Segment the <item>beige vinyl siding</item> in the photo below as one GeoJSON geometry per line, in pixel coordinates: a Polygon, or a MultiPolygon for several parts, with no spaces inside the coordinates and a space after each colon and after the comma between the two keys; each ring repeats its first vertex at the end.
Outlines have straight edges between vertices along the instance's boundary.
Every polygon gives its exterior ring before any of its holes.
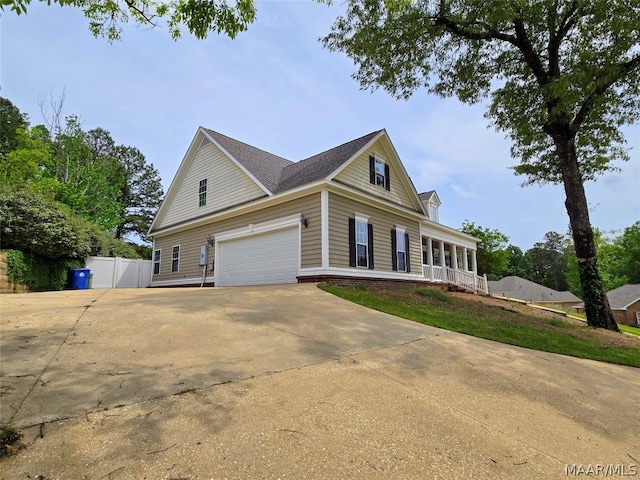
{"type": "MultiPolygon", "coordinates": [[[[200,246],[206,244],[208,236],[223,232],[288,216],[303,213],[309,222],[307,228],[301,227],[301,268],[321,267],[321,230],[320,193],[310,195],[282,204],[217,222],[172,234],[155,236],[155,249],[162,249],[161,273],[153,276],[153,281],[176,280],[187,278],[198,278],[202,276],[202,266],[199,266],[200,246]],[[180,272],[171,274],[171,246],[180,244],[180,272]]],[[[209,247],[208,256],[209,266],[215,259],[215,247],[209,247]]],[[[213,274],[208,268],[207,275],[213,274]]],[[[298,252],[292,252],[293,256],[298,252]]]]}
{"type": "Polygon", "coordinates": [[[411,273],[418,273],[422,267],[421,242],[418,223],[357,201],[343,197],[334,193],[329,193],[329,267],[349,268],[349,253],[348,218],[354,218],[356,213],[370,217],[367,222],[373,225],[374,247],[374,270],[392,271],[391,236],[391,230],[399,226],[405,227],[405,232],[409,235],[410,259],[411,273]]]}
{"type": "Polygon", "coordinates": [[[393,153],[384,148],[383,143],[379,140],[372,146],[351,162],[351,164],[338,174],[334,179],[338,181],[355,187],[366,192],[412,209],[416,209],[415,203],[411,196],[404,188],[400,180],[400,175],[394,164],[391,160],[393,153]],[[388,191],[383,187],[371,184],[370,177],[369,157],[373,155],[376,159],[384,161],[389,166],[390,172],[390,190],[388,191]]]}
{"type": "Polygon", "coordinates": [[[197,150],[192,161],[180,183],[168,209],[158,228],[175,224],[180,222],[264,196],[265,192],[243,171],[218,148],[214,144],[210,143],[197,150]],[[207,178],[207,204],[199,208],[199,182],[207,178]]]}

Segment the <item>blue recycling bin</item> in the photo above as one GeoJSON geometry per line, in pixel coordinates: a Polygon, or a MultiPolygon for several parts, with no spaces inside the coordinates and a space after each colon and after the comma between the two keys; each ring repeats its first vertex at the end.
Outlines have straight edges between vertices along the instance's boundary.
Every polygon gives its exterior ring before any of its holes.
{"type": "Polygon", "coordinates": [[[76,268],[70,270],[70,285],[71,289],[76,289],[81,290],[88,289],[88,285],[90,274],[90,269],[86,268],[76,268]]]}

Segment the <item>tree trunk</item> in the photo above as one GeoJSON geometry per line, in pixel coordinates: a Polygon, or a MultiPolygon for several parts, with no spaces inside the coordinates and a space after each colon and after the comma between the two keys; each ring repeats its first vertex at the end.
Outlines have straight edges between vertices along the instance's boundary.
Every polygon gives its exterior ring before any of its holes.
{"type": "Polygon", "coordinates": [[[587,201],[582,178],[577,160],[574,139],[568,136],[556,137],[554,138],[561,167],[566,197],[565,204],[570,221],[578,265],[578,268],[588,325],[593,327],[604,328],[614,331],[620,331],[613,317],[598,269],[594,236],[590,221],[587,201]]]}

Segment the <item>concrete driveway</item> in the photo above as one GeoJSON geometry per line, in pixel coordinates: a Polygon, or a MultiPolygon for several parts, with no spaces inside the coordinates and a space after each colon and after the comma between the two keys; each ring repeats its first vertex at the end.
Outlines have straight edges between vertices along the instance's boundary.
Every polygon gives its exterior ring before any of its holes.
{"type": "Polygon", "coordinates": [[[640,370],[522,349],[423,326],[348,303],[309,285],[202,289],[93,290],[1,296],[0,424],[11,423],[24,431],[24,450],[0,460],[0,479],[190,479],[248,478],[562,478],[591,475],[606,478],[640,476],[640,370]]]}

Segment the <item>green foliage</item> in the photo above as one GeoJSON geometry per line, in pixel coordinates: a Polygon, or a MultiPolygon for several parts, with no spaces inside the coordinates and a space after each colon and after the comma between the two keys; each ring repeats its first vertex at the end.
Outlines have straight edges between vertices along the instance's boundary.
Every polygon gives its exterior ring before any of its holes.
{"type": "Polygon", "coordinates": [[[626,277],[628,283],[635,284],[640,283],[640,221],[637,221],[631,226],[625,229],[621,237],[616,240],[616,244],[620,247],[618,258],[617,267],[619,274],[626,277]]]}
{"type": "MultiPolygon", "coordinates": [[[[181,37],[181,28],[185,28],[198,39],[205,39],[210,32],[223,33],[234,39],[238,33],[246,30],[249,24],[255,20],[256,10],[253,0],[184,0],[167,2],[144,0],[128,0],[124,3],[106,0],[89,1],[81,0],[39,0],[49,3],[57,3],[62,6],[80,7],[89,21],[89,30],[96,36],[106,37],[109,41],[120,40],[122,32],[122,25],[130,20],[138,24],[150,27],[157,27],[162,20],[166,21],[172,38],[177,39],[181,37]]],[[[19,15],[27,13],[27,7],[32,0],[3,0],[0,7],[8,6],[19,15]]]]}
{"type": "Polygon", "coordinates": [[[78,233],[69,222],[67,216],[59,207],[45,200],[34,192],[27,190],[15,191],[0,189],[0,236],[1,248],[16,248],[54,259],[66,257],[71,258],[85,258],[89,252],[79,241],[78,233]]]}
{"type": "Polygon", "coordinates": [[[62,290],[68,283],[68,273],[70,268],[80,268],[84,266],[84,260],[64,258],[53,259],[36,254],[32,252],[24,252],[17,250],[10,250],[7,256],[7,272],[9,279],[15,283],[19,283],[28,286],[31,291],[43,291],[62,290]]]}
{"type": "Polygon", "coordinates": [[[408,98],[420,87],[443,97],[455,96],[464,103],[476,103],[489,98],[490,104],[486,116],[498,130],[506,133],[513,140],[512,155],[522,162],[513,170],[528,177],[527,182],[564,182],[552,134],[561,125],[568,127],[568,134],[574,136],[583,180],[591,179],[603,172],[614,169],[613,160],[628,160],[619,126],[639,121],[638,98],[640,94],[640,56],[638,52],[640,33],[640,4],[623,0],[559,2],[552,0],[496,1],[468,0],[430,1],[382,0],[351,0],[345,15],[338,18],[323,42],[328,49],[345,53],[359,67],[354,77],[365,89],[383,88],[395,97],[408,98]]]}
{"type": "Polygon", "coordinates": [[[527,278],[530,280],[558,291],[564,291],[570,289],[566,279],[567,267],[567,258],[565,254],[566,247],[564,246],[569,242],[562,235],[556,232],[549,232],[545,234],[544,241],[534,244],[534,247],[526,252],[526,257],[528,258],[531,269],[527,278]]]}
{"type": "Polygon", "coordinates": [[[66,119],[65,129],[54,139],[55,151],[54,159],[55,163],[53,174],[59,183],[55,198],[69,206],[74,214],[84,216],[90,219],[95,223],[107,229],[115,229],[121,222],[122,205],[120,201],[120,193],[124,187],[124,177],[123,170],[117,159],[110,156],[98,156],[88,143],[88,134],[83,131],[77,117],[71,116],[66,119]]]}
{"type": "Polygon", "coordinates": [[[17,132],[26,130],[28,126],[28,119],[27,115],[23,113],[8,99],[0,97],[0,158],[9,152],[19,148],[19,140],[17,137],[17,132]]]}
{"type": "Polygon", "coordinates": [[[487,274],[488,275],[498,276],[507,269],[509,259],[509,255],[506,249],[506,245],[509,239],[506,235],[496,229],[491,229],[479,226],[472,222],[465,220],[462,225],[461,231],[479,239],[476,255],[478,272],[481,275],[487,274]]]}

